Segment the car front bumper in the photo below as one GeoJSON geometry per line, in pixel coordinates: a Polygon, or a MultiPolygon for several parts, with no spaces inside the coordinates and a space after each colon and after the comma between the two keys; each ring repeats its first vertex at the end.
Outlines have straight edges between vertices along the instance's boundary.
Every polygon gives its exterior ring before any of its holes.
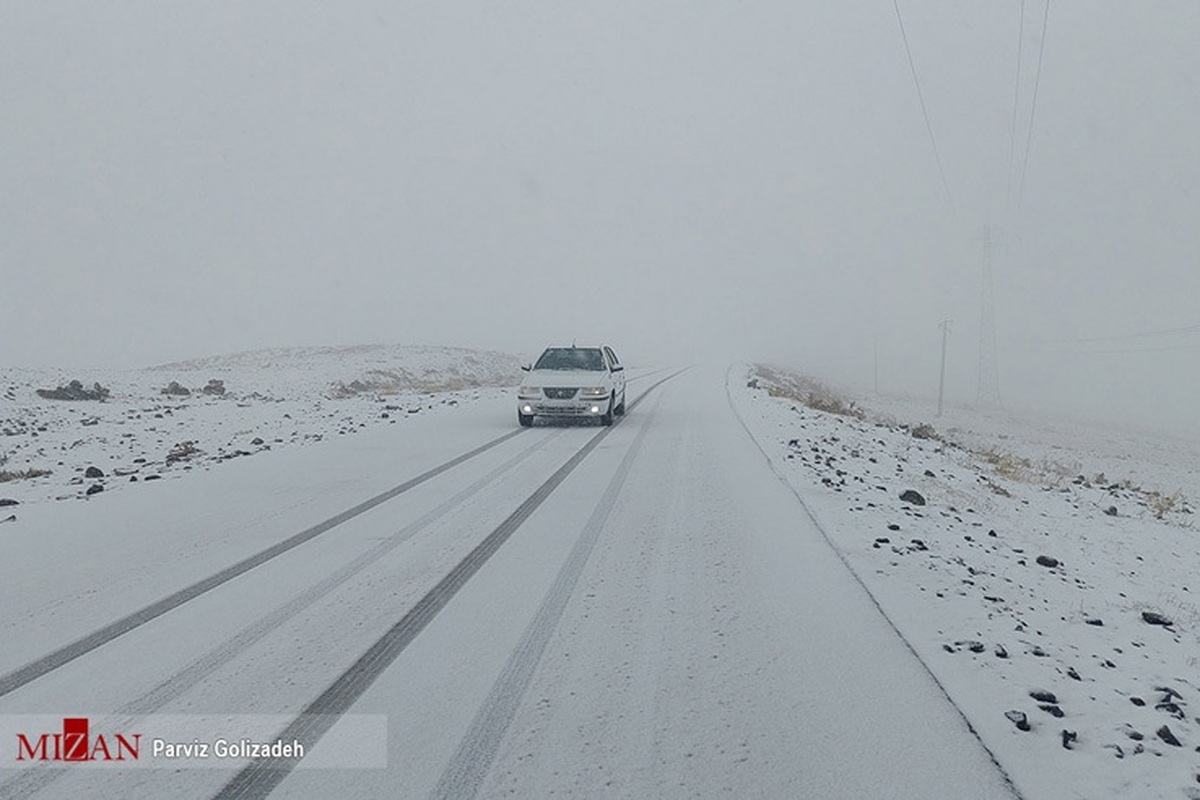
{"type": "Polygon", "coordinates": [[[608,404],[608,398],[594,399],[577,399],[567,400],[553,400],[549,399],[523,400],[518,402],[518,412],[526,416],[571,417],[600,416],[606,412],[608,404]]]}

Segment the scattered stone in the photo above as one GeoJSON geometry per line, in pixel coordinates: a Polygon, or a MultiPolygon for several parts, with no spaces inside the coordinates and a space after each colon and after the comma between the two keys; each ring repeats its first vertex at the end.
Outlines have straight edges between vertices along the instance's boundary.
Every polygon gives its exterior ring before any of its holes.
{"type": "Polygon", "coordinates": [[[919,506],[923,506],[927,503],[925,499],[919,492],[909,489],[900,494],[900,499],[904,502],[919,506]]]}
{"type": "Polygon", "coordinates": [[[1116,744],[1111,743],[1104,745],[1104,749],[1111,749],[1115,751],[1115,754],[1118,759],[1124,759],[1124,751],[1120,746],[1116,744]]]}
{"type": "Polygon", "coordinates": [[[166,463],[171,464],[179,461],[188,460],[202,452],[196,446],[195,441],[184,441],[186,442],[177,443],[166,456],[166,463]]]}
{"type": "Polygon", "coordinates": [[[939,436],[933,426],[926,423],[922,423],[910,429],[911,435],[915,438],[926,440],[935,439],[939,436]]]}
{"type": "Polygon", "coordinates": [[[1067,676],[1077,681],[1082,681],[1081,677],[1077,670],[1073,667],[1069,667],[1066,671],[1067,676]]]}
{"type": "Polygon", "coordinates": [[[1032,729],[1027,719],[1026,715],[1022,712],[1014,710],[1010,710],[1005,713],[1006,718],[1013,722],[1017,729],[1026,732],[1032,729]]]}
{"type": "Polygon", "coordinates": [[[1181,720],[1183,720],[1186,716],[1182,709],[1176,704],[1172,702],[1164,702],[1156,704],[1155,708],[1156,710],[1163,711],[1181,720]]]}
{"type": "Polygon", "coordinates": [[[935,478],[936,476],[934,472],[928,469],[927,468],[924,472],[924,476],[927,477],[931,478],[935,478]]]}
{"type": "Polygon", "coordinates": [[[1169,618],[1157,612],[1149,611],[1143,611],[1141,616],[1144,622],[1153,625],[1168,627],[1173,625],[1173,621],[1169,618]]]}
{"type": "Polygon", "coordinates": [[[1145,700],[1139,697],[1135,696],[1131,696],[1130,699],[1131,703],[1138,707],[1142,707],[1146,705],[1145,700]]]}
{"type": "Polygon", "coordinates": [[[1044,555],[1039,555],[1036,559],[1036,563],[1047,568],[1053,568],[1058,566],[1060,562],[1055,558],[1044,555]]]}
{"type": "Polygon", "coordinates": [[[104,473],[100,468],[93,466],[89,466],[85,472],[85,477],[91,479],[104,478],[104,473]]]}
{"type": "Polygon", "coordinates": [[[1043,690],[1033,690],[1029,692],[1029,696],[1038,702],[1052,704],[1057,704],[1058,702],[1055,694],[1051,692],[1043,690]]]}
{"type": "Polygon", "coordinates": [[[998,643],[995,647],[994,652],[995,656],[999,658],[1006,659],[1008,658],[1008,653],[1005,647],[998,643]]]}
{"type": "Polygon", "coordinates": [[[72,380],[65,386],[60,386],[53,390],[41,389],[36,390],[36,394],[44,399],[75,401],[90,401],[95,400],[102,401],[106,399],[111,392],[97,382],[92,389],[85,389],[79,380],[72,380]]]}
{"type": "Polygon", "coordinates": [[[1039,709],[1048,713],[1057,718],[1063,718],[1064,713],[1059,705],[1051,704],[1040,704],[1039,709]]]}
{"type": "Polygon", "coordinates": [[[260,446],[264,444],[264,440],[260,437],[255,437],[250,443],[255,446],[260,446]]]}
{"type": "Polygon", "coordinates": [[[1111,505],[1105,509],[1104,513],[1109,516],[1113,516],[1114,517],[1118,515],[1118,510],[1115,505],[1111,505]]]}
{"type": "Polygon", "coordinates": [[[19,504],[19,501],[11,499],[5,498],[0,498],[0,507],[14,506],[19,504]]]}
{"type": "Polygon", "coordinates": [[[1085,620],[1085,624],[1093,626],[1102,627],[1104,624],[1103,620],[1098,618],[1092,618],[1085,620]]]}
{"type": "Polygon", "coordinates": [[[182,396],[190,396],[191,391],[177,382],[178,381],[171,381],[168,386],[160,390],[160,393],[165,395],[182,396]]]}
{"type": "Polygon", "coordinates": [[[900,531],[900,525],[893,523],[887,526],[888,530],[893,531],[900,531]]]}
{"type": "Polygon", "coordinates": [[[1061,732],[1061,737],[1062,747],[1069,750],[1072,749],[1071,744],[1077,741],[1077,734],[1076,732],[1063,729],[1061,732]]]}
{"type": "Polygon", "coordinates": [[[7,517],[1,520],[0,519],[0,523],[13,522],[18,521],[15,514],[7,517]]]}
{"type": "Polygon", "coordinates": [[[104,491],[103,485],[99,484],[94,484],[86,490],[86,494],[90,496],[104,491]]]}
{"type": "Polygon", "coordinates": [[[1164,725],[1156,731],[1156,734],[1160,740],[1169,745],[1177,747],[1183,746],[1167,725],[1164,725]]]}
{"type": "Polygon", "coordinates": [[[151,481],[160,480],[163,476],[156,474],[148,475],[144,478],[144,481],[151,481]]]}
{"type": "Polygon", "coordinates": [[[224,396],[226,392],[224,381],[216,379],[210,379],[203,389],[201,390],[204,394],[214,396],[224,396]]]}

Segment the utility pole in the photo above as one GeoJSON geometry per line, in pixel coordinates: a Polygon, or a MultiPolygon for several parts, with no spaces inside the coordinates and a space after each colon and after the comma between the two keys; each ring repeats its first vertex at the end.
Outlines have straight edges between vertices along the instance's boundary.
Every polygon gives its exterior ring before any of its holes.
{"type": "Polygon", "coordinates": [[[879,395],[878,351],[878,333],[876,332],[873,338],[873,356],[874,378],[874,391],[875,395],[879,395]]]}
{"type": "Polygon", "coordinates": [[[942,339],[941,362],[938,396],[938,401],[937,416],[941,418],[943,411],[945,368],[946,362],[947,343],[951,325],[951,320],[946,319],[941,322],[939,326],[942,331],[942,339]]]}
{"type": "Polygon", "coordinates": [[[983,265],[981,287],[981,299],[980,334],[977,401],[979,405],[1000,405],[1000,398],[995,317],[995,307],[992,270],[993,264],[993,249],[1000,243],[995,239],[993,227],[989,225],[984,227],[983,242],[983,265]]]}

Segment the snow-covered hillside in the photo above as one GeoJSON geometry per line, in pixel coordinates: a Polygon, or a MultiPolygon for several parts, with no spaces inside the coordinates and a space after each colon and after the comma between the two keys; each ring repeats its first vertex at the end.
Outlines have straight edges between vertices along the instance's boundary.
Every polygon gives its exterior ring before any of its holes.
{"type": "Polygon", "coordinates": [[[515,384],[520,376],[518,359],[504,353],[441,347],[371,345],[350,347],[279,348],[177,362],[142,370],[119,371],[0,368],[0,477],[0,498],[21,503],[87,497],[87,492],[109,491],[145,480],[156,480],[273,448],[357,433],[376,426],[399,424],[411,416],[452,407],[463,399],[515,384]]]}
{"type": "Polygon", "coordinates": [[[1120,432],[997,410],[950,409],[938,420],[927,403],[897,397],[850,398],[786,370],[758,366],[734,384],[735,401],[772,461],[817,517],[827,536],[962,709],[1027,797],[1200,798],[1200,541],[1192,508],[1200,493],[1200,442],[1145,433],[1120,432]]]}

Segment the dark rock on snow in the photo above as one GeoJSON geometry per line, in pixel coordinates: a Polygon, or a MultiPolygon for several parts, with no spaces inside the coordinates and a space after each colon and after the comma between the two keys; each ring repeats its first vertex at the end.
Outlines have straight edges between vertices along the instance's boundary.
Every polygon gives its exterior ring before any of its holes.
{"type": "Polygon", "coordinates": [[[103,478],[105,473],[97,467],[93,466],[89,466],[85,472],[85,477],[90,479],[103,478]]]}
{"type": "Polygon", "coordinates": [[[1178,747],[1182,746],[1181,743],[1167,725],[1164,725],[1156,731],[1157,736],[1165,743],[1172,746],[1178,747]]]}
{"type": "Polygon", "coordinates": [[[914,505],[923,506],[927,503],[925,499],[919,492],[909,489],[900,494],[900,500],[914,505]]]}
{"type": "Polygon", "coordinates": [[[1035,561],[1040,565],[1049,568],[1053,568],[1058,566],[1060,562],[1055,558],[1044,555],[1039,555],[1035,561]]]}
{"type": "Polygon", "coordinates": [[[104,491],[104,487],[99,484],[94,484],[86,490],[86,495],[93,495],[104,491]]]}
{"type": "Polygon", "coordinates": [[[1143,621],[1149,624],[1167,627],[1173,625],[1173,621],[1169,618],[1157,612],[1149,611],[1142,611],[1142,617],[1143,621]]]}
{"type": "Polygon", "coordinates": [[[1027,719],[1026,715],[1022,712],[1014,710],[1009,710],[1005,715],[1020,731],[1030,731],[1031,727],[1027,719]]]}
{"type": "Polygon", "coordinates": [[[43,389],[36,390],[36,394],[43,399],[63,400],[72,401],[103,400],[110,394],[109,390],[96,382],[91,390],[85,389],[79,380],[72,380],[65,386],[60,386],[53,390],[43,389]]]}

